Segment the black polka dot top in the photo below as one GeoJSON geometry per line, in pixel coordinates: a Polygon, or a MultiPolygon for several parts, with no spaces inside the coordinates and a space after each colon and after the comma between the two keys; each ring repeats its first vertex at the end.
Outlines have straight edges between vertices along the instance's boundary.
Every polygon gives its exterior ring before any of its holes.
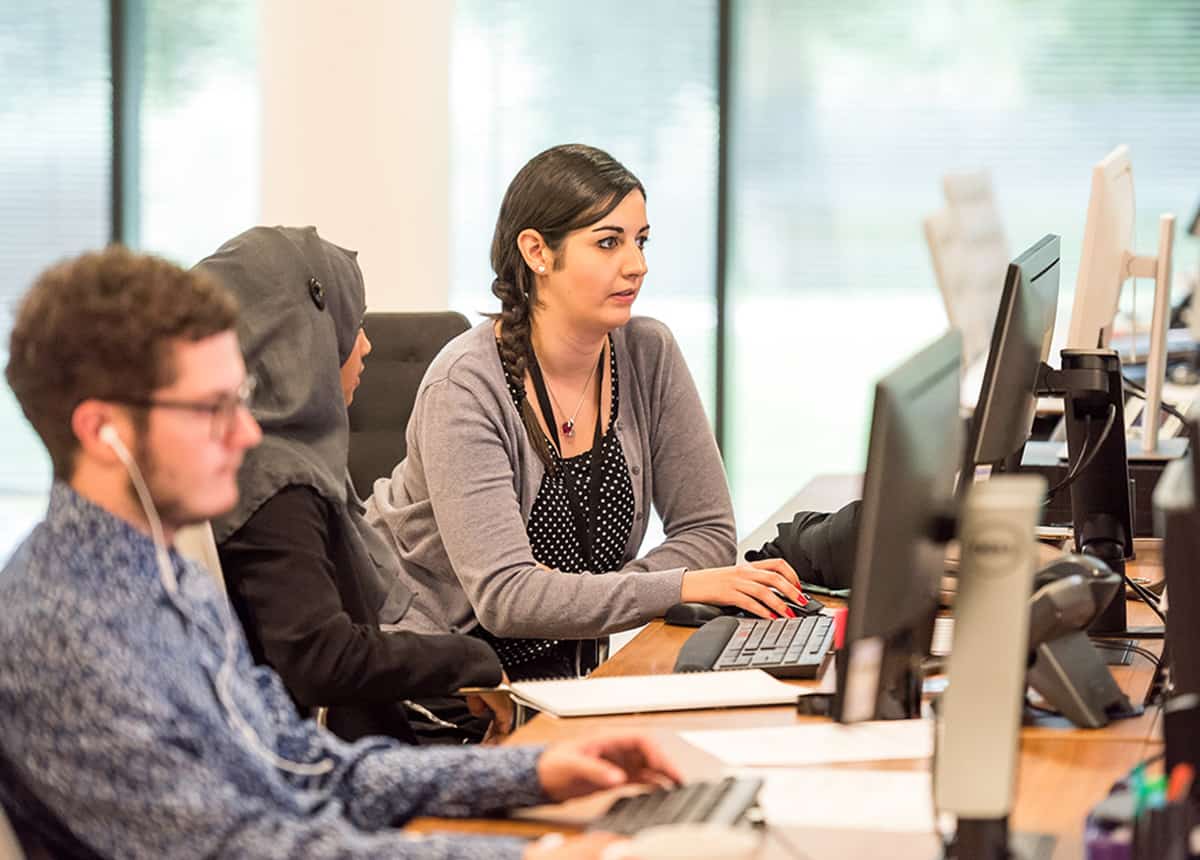
{"type": "MultiPolygon", "coordinates": [[[[545,471],[526,526],[532,553],[538,563],[565,573],[606,572],[620,569],[633,524],[635,501],[627,463],[615,429],[619,403],[619,381],[611,336],[609,354],[612,397],[608,426],[598,450],[602,459],[599,501],[600,514],[595,526],[591,565],[585,560],[568,494],[572,486],[589,522],[591,513],[587,489],[590,478],[592,450],[563,459],[551,441],[549,445],[557,469],[545,471]]],[[[594,642],[497,638],[483,630],[482,635],[496,651],[509,677],[515,680],[533,677],[557,677],[584,674],[596,665],[594,642]]],[[[519,409],[522,392],[517,380],[507,379],[510,393],[519,409]]]]}

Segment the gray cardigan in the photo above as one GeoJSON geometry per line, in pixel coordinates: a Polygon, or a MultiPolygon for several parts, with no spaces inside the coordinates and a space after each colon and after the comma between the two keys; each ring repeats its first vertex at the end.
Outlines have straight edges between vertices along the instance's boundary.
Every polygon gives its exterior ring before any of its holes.
{"type": "Polygon", "coordinates": [[[619,410],[615,428],[627,461],[635,497],[635,516],[621,571],[593,574],[568,574],[537,565],[525,529],[544,472],[507,388],[491,322],[484,322],[450,342],[433,361],[420,385],[407,430],[407,455],[390,477],[377,480],[365,517],[392,540],[415,598],[407,623],[427,632],[466,631],[480,623],[495,636],[512,637],[582,638],[599,636],[643,624],[679,601],[684,570],[729,565],[735,561],[736,539],[732,508],[721,459],[691,375],[669,329],[658,321],[641,317],[612,332],[620,382],[619,410]],[[650,499],[663,521],[667,541],[640,558],[635,558],[644,538],[650,499]]]}

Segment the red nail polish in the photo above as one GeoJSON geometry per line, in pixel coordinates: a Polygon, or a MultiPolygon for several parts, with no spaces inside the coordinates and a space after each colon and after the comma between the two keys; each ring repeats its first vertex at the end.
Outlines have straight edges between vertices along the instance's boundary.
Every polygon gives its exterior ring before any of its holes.
{"type": "Polygon", "coordinates": [[[807,605],[808,601],[807,597],[801,593],[798,595],[797,600],[801,606],[807,605]]]}
{"type": "Polygon", "coordinates": [[[789,607],[786,610],[786,615],[790,618],[795,618],[796,616],[795,612],[789,607]]]}
{"type": "Polygon", "coordinates": [[[770,617],[775,620],[777,620],[781,617],[779,615],[772,611],[771,613],[770,611],[770,617]]]}

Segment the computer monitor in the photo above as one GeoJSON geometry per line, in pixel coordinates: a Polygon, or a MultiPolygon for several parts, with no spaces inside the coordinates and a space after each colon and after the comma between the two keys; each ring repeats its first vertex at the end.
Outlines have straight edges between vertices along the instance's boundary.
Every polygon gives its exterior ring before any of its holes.
{"type": "Polygon", "coordinates": [[[1035,418],[1039,370],[1049,355],[1058,302],[1060,265],[1060,237],[1049,233],[1021,254],[1008,266],[994,325],[978,402],[970,423],[964,468],[960,478],[963,490],[970,485],[975,465],[990,465],[1000,471],[1015,471],[1018,467],[1035,418]]]}
{"type": "Polygon", "coordinates": [[[1163,564],[1169,603],[1165,636],[1172,686],[1177,694],[1191,693],[1200,696],[1200,578],[1196,574],[1196,559],[1200,549],[1200,507],[1197,490],[1200,486],[1200,457],[1196,447],[1200,442],[1200,425],[1194,412],[1185,426],[1192,443],[1190,454],[1167,465],[1154,491],[1153,499],[1157,533],[1163,535],[1163,564]]]}
{"type": "MultiPolygon", "coordinates": [[[[1138,455],[1152,457],[1157,454],[1162,388],[1165,377],[1174,222],[1174,215],[1164,214],[1160,220],[1159,251],[1156,257],[1137,256],[1133,249],[1135,212],[1133,175],[1128,146],[1120,145],[1093,168],[1087,219],[1066,348],[1083,350],[1109,347],[1121,291],[1125,281],[1133,277],[1154,278],[1155,292],[1145,390],[1146,407],[1144,411],[1138,455]]],[[[1174,447],[1168,455],[1177,455],[1174,447]]]]}
{"type": "Polygon", "coordinates": [[[1132,246],[1135,214],[1133,176],[1128,147],[1121,144],[1093,167],[1089,202],[1082,253],[1079,266],[1066,347],[1076,349],[1108,348],[1122,287],[1127,275],[1123,272],[1126,256],[1132,246]]]}
{"type": "MultiPolygon", "coordinates": [[[[1168,600],[1164,658],[1169,663],[1170,697],[1164,704],[1162,720],[1167,770],[1172,771],[1175,765],[1184,762],[1200,768],[1200,578],[1196,577],[1195,562],[1200,546],[1200,428],[1193,408],[1185,427],[1191,442],[1190,455],[1167,465],[1154,491],[1156,533],[1163,534],[1163,562],[1168,600]]],[[[1192,799],[1200,802],[1200,786],[1193,785],[1192,799]]]]}
{"type": "Polygon", "coordinates": [[[947,207],[925,219],[923,227],[936,279],[950,324],[963,334],[964,365],[970,366],[983,359],[987,350],[1005,268],[1011,257],[988,171],[945,174],[941,180],[947,207]]]}
{"type": "Polygon", "coordinates": [[[944,561],[944,543],[952,536],[955,474],[961,452],[961,425],[958,412],[962,336],[951,330],[881,379],[876,385],[851,597],[833,714],[840,722],[913,717],[919,713],[922,679],[920,664],[929,651],[944,561]]]}

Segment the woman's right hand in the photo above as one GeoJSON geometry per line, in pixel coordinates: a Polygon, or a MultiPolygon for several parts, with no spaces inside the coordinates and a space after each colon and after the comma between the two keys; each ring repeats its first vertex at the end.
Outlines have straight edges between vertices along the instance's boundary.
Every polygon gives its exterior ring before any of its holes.
{"type": "Polygon", "coordinates": [[[728,567],[688,571],[684,574],[681,592],[681,601],[735,606],[764,618],[783,616],[794,617],[794,613],[782,600],[780,594],[802,605],[807,602],[800,590],[798,577],[789,564],[781,558],[772,558],[728,567]]]}

